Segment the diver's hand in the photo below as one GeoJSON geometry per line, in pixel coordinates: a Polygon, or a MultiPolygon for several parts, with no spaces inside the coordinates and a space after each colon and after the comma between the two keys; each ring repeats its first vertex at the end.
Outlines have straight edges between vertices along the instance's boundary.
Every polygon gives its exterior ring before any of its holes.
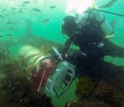
{"type": "Polygon", "coordinates": [[[62,61],[67,59],[68,58],[68,54],[59,54],[58,57],[59,60],[62,61]]]}
{"type": "Polygon", "coordinates": [[[59,55],[53,54],[52,56],[55,60],[62,61],[67,60],[68,56],[68,54],[57,54],[59,55]]]}

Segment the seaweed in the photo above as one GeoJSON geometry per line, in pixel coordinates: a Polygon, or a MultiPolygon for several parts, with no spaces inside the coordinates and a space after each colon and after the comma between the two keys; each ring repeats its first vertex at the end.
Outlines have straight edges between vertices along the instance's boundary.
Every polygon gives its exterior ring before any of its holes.
{"type": "Polygon", "coordinates": [[[79,78],[78,82],[76,84],[76,91],[75,91],[77,98],[85,97],[89,96],[89,95],[93,90],[95,87],[95,85],[88,76],[84,76],[80,78],[79,78]]]}
{"type": "MultiPolygon", "coordinates": [[[[0,106],[3,107],[53,107],[52,100],[50,97],[46,96],[46,94],[44,93],[39,93],[33,90],[32,85],[32,81],[28,79],[28,73],[24,71],[23,70],[21,66],[20,61],[17,60],[10,56],[12,55],[8,54],[6,55],[7,59],[5,58],[0,65],[0,98],[0,106]]],[[[2,51],[1,52],[4,56],[4,51],[2,51]]],[[[6,51],[8,52],[7,48],[6,51]]]]}
{"type": "Polygon", "coordinates": [[[90,77],[86,76],[84,76],[80,78],[79,79],[76,83],[76,92],[75,90],[76,98],[78,98],[74,101],[70,101],[65,104],[65,107],[124,107],[124,94],[119,90],[111,84],[108,82],[102,79],[97,83],[99,84],[95,84],[90,77]]]}

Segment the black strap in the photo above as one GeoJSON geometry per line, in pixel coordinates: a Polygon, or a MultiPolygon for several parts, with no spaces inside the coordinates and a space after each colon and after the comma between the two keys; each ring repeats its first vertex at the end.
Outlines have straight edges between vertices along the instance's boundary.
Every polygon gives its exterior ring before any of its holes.
{"type": "Polygon", "coordinates": [[[99,22],[99,26],[101,26],[106,19],[105,15],[101,22],[99,22]]]}
{"type": "Polygon", "coordinates": [[[90,19],[90,18],[91,13],[94,17],[94,21],[96,17],[94,13],[90,11],[86,13],[88,13],[88,19],[90,19]]]}

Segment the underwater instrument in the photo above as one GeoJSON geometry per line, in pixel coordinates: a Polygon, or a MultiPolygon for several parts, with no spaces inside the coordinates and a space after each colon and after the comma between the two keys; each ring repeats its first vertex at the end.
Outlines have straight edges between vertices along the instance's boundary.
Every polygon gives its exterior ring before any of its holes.
{"type": "Polygon", "coordinates": [[[55,71],[54,71],[52,75],[50,75],[46,83],[45,89],[49,92],[50,92],[52,96],[59,97],[68,89],[73,81],[73,80],[75,76],[75,71],[73,67],[74,66],[71,66],[68,62],[64,61],[65,62],[59,62],[57,66],[55,71]]]}
{"type": "MultiPolygon", "coordinates": [[[[55,70],[52,75],[50,75],[46,83],[45,89],[49,92],[50,92],[52,96],[59,97],[68,89],[73,81],[73,80],[75,76],[75,69],[74,69],[75,67],[73,65],[66,61],[62,61],[63,62],[59,62],[57,65],[55,70]]],[[[53,49],[57,55],[61,55],[60,54],[54,46],[53,49]]]]}
{"type": "Polygon", "coordinates": [[[52,47],[53,49],[57,55],[61,55],[60,54],[57,49],[53,46],[52,47]]]}
{"type": "MultiPolygon", "coordinates": [[[[46,89],[52,96],[59,97],[69,88],[75,76],[75,73],[74,66],[69,63],[66,61],[58,62],[58,65],[56,62],[49,53],[44,54],[43,50],[38,50],[37,48],[27,45],[22,47],[21,48],[19,51],[19,58],[23,60],[24,66],[25,64],[28,68],[33,62],[34,66],[34,70],[30,71],[27,70],[27,73],[29,73],[33,82],[33,89],[38,92],[43,92],[44,89],[46,89]]],[[[53,47],[53,49],[58,55],[59,53],[55,47],[53,47]]]]}
{"type": "Polygon", "coordinates": [[[55,63],[51,56],[49,55],[51,54],[46,53],[48,54],[44,54],[43,50],[38,50],[37,48],[27,45],[22,47],[21,48],[19,51],[19,55],[20,61],[21,59],[27,68],[31,66],[29,65],[33,65],[31,64],[33,63],[34,70],[31,71],[27,70],[27,74],[28,72],[31,76],[31,78],[33,82],[33,88],[35,91],[42,92],[44,90],[46,81],[47,81],[47,79],[51,73],[52,73],[54,68],[55,68],[55,63]]]}

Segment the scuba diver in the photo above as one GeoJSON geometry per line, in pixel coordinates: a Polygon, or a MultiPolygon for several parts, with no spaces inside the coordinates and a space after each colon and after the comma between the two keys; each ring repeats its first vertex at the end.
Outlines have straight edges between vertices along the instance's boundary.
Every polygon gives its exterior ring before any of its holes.
{"type": "Polygon", "coordinates": [[[71,16],[66,16],[63,20],[61,27],[62,29],[62,34],[67,37],[67,39],[64,44],[64,46],[58,51],[62,54],[59,57],[59,59],[68,61],[71,63],[76,66],[76,77],[82,77],[80,76],[86,75],[90,76],[93,80],[93,81],[97,83],[99,79],[103,79],[110,82],[111,84],[115,83],[114,85],[119,88],[124,92],[123,89],[124,85],[121,83],[124,83],[124,74],[123,76],[124,70],[124,66],[119,66],[115,65],[110,62],[105,61],[104,58],[106,56],[116,57],[120,57],[120,58],[124,57],[124,48],[119,46],[118,46],[108,39],[111,38],[114,34],[114,28],[107,20],[103,13],[99,11],[95,10],[90,10],[83,13],[83,14],[77,17],[71,16]],[[71,55],[66,54],[70,47],[72,43],[73,44],[79,47],[79,52],[75,53],[74,53],[71,55]]]}

